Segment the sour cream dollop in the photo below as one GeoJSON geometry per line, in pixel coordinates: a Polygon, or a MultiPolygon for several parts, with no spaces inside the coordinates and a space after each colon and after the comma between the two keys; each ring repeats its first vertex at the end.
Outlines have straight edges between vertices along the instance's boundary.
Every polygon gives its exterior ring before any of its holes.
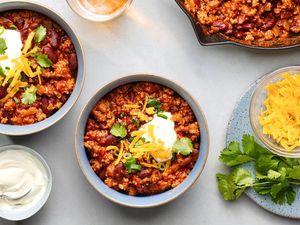
{"type": "Polygon", "coordinates": [[[167,119],[159,117],[160,116],[155,115],[151,121],[143,125],[140,129],[140,130],[146,132],[141,136],[145,138],[145,141],[160,143],[164,146],[164,151],[151,152],[152,157],[157,161],[160,162],[164,162],[171,159],[172,157],[172,149],[173,145],[177,138],[177,135],[174,128],[175,127],[174,123],[175,122],[171,120],[172,114],[169,112],[164,112],[163,114],[168,117],[167,118],[167,119]],[[154,141],[149,132],[149,127],[153,125],[153,135],[155,139],[154,141]]]}
{"type": "Polygon", "coordinates": [[[15,150],[7,150],[0,152],[0,194],[4,194],[11,197],[21,196],[29,190],[31,190],[27,195],[22,198],[16,200],[12,200],[8,198],[0,198],[0,208],[16,206],[21,207],[19,206],[33,204],[40,199],[43,195],[45,193],[48,180],[47,172],[43,164],[33,155],[24,150],[15,150]]]}
{"type": "Polygon", "coordinates": [[[0,61],[0,66],[1,64],[2,68],[8,67],[12,67],[13,63],[12,64],[12,60],[21,56],[22,52],[21,50],[22,50],[23,45],[21,40],[21,36],[19,31],[8,29],[4,29],[4,31],[0,36],[1,39],[2,37],[5,41],[7,48],[2,56],[7,55],[8,57],[7,59],[3,60],[0,61]]]}

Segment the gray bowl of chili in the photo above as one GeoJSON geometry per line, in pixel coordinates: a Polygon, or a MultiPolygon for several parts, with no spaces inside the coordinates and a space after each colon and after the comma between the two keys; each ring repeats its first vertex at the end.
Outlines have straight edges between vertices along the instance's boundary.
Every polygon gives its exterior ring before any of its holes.
{"type": "MultiPolygon", "coordinates": [[[[169,202],[175,199],[191,187],[203,171],[208,154],[209,148],[209,137],[207,123],[204,114],[193,97],[179,85],[165,78],[159,76],[142,74],[137,74],[120,78],[107,84],[97,91],[93,97],[87,103],[80,115],[75,133],[75,151],[79,165],[83,173],[91,185],[101,194],[110,200],[121,205],[130,207],[143,208],[158,206],[169,202]],[[134,88],[140,96],[144,95],[138,92],[145,92],[150,91],[148,83],[155,85],[164,87],[167,95],[174,92],[176,96],[183,99],[182,103],[191,109],[200,131],[199,139],[194,139],[193,143],[196,148],[189,153],[180,152],[186,156],[178,156],[181,161],[177,161],[169,167],[170,171],[165,170],[166,174],[173,170],[178,172],[177,176],[172,175],[173,179],[179,178],[180,170],[184,168],[181,172],[187,176],[171,188],[164,189],[162,191],[155,189],[155,183],[160,184],[164,183],[158,181],[153,183],[154,191],[150,188],[145,193],[142,187],[136,187],[132,188],[127,192],[126,187],[122,184],[112,187],[109,179],[104,180],[99,177],[111,172],[110,169],[116,171],[120,169],[125,177],[130,173],[129,177],[135,176],[136,179],[142,179],[146,176],[141,169],[140,165],[145,166],[142,163],[138,165],[140,158],[130,159],[124,154],[124,159],[116,159],[115,164],[111,163],[108,170],[105,168],[106,171],[96,171],[98,167],[97,157],[110,161],[112,155],[107,157],[101,154],[117,146],[108,146],[106,144],[114,145],[109,134],[103,143],[99,138],[95,143],[87,133],[98,133],[100,138],[100,133],[105,133],[104,128],[110,122],[101,116],[98,110],[106,111],[105,107],[102,107],[100,101],[108,96],[116,96],[105,102],[113,108],[118,104],[122,107],[137,108],[135,105],[122,105],[120,98],[113,93],[120,93],[127,87],[134,88]],[[90,115],[99,115],[98,119],[103,121],[102,123],[92,122],[90,115]],[[90,148],[90,144],[97,147],[95,152],[87,151],[87,147],[90,148]],[[193,159],[195,151],[198,155],[193,162],[184,159],[193,159]],[[91,159],[90,154],[93,154],[97,158],[91,159]],[[129,161],[134,161],[133,166],[128,164],[129,161]],[[186,173],[185,166],[191,169],[186,173]],[[106,149],[101,147],[106,145],[106,149]],[[175,169],[177,164],[179,169],[175,169]],[[118,187],[122,187],[117,192],[118,187]],[[97,156],[98,152],[101,155],[97,156]],[[138,195],[142,193],[145,195],[138,195]]],[[[113,110],[117,114],[114,116],[118,122],[120,118],[127,122],[121,122],[117,127],[111,126],[115,129],[109,131],[114,135],[124,137],[121,141],[126,142],[129,133],[133,134],[137,128],[130,121],[136,122],[130,119],[128,124],[129,114],[124,115],[113,110]],[[126,133],[122,136],[125,130],[119,130],[120,126],[126,126],[129,132],[126,138],[126,133]]],[[[150,102],[148,97],[147,106],[151,105],[155,107],[158,105],[153,101],[150,102]]],[[[159,89],[153,94],[164,99],[164,96],[156,93],[163,93],[159,89]]],[[[167,102],[162,102],[162,109],[169,107],[172,112],[172,107],[164,105],[167,102]]],[[[154,172],[158,175],[158,168],[151,169],[153,177],[154,172]]],[[[128,101],[134,101],[135,97],[130,94],[126,98],[132,99],[128,101]]],[[[134,154],[135,150],[133,148],[130,154],[134,154]]],[[[149,116],[152,112],[146,110],[149,116]]],[[[142,123],[143,116],[139,117],[142,123]]],[[[132,147],[135,139],[131,141],[132,147]]],[[[147,140],[144,144],[148,143],[153,147],[147,140]]],[[[162,118],[159,122],[164,123],[162,118]]],[[[183,129],[186,133],[189,130],[183,129]]],[[[156,161],[156,156],[152,155],[156,161]]],[[[159,116],[157,113],[154,118],[159,116]]],[[[143,126],[137,125],[143,128],[145,122],[143,126]]],[[[120,175],[114,174],[118,177],[120,175]]]]}
{"type": "MultiPolygon", "coordinates": [[[[78,99],[84,82],[85,74],[85,61],[82,47],[78,37],[68,23],[57,13],[46,6],[36,2],[30,1],[19,0],[17,1],[2,1],[0,7],[0,12],[3,17],[0,22],[3,27],[11,33],[14,30],[20,33],[20,37],[22,41],[22,51],[21,55],[18,59],[21,65],[20,80],[16,79],[20,84],[17,88],[17,92],[12,92],[17,85],[11,88],[12,82],[0,85],[6,89],[1,99],[2,105],[0,113],[0,133],[10,135],[25,135],[35,133],[45,129],[56,123],[68,113],[78,99]],[[29,85],[26,87],[21,85],[25,83],[29,85]],[[27,68],[26,65],[30,65],[29,72],[27,68]],[[27,47],[26,42],[31,42],[27,47]],[[3,100],[9,100],[9,103],[3,100]],[[40,72],[36,71],[40,68],[40,72]]],[[[9,66],[6,75],[7,81],[11,69],[9,66]]],[[[13,78],[18,77],[13,74],[13,78]]]]}

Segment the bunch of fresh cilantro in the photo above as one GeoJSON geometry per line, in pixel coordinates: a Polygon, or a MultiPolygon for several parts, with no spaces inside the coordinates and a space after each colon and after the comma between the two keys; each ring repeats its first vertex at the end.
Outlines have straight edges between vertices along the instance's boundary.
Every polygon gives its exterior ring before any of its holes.
{"type": "Polygon", "coordinates": [[[248,135],[244,135],[242,141],[243,152],[241,151],[239,142],[231,142],[228,147],[223,150],[220,155],[219,160],[226,165],[232,167],[232,170],[230,174],[222,174],[220,173],[216,174],[218,182],[219,191],[225,200],[237,200],[245,190],[250,187],[254,189],[259,195],[269,195],[275,203],[282,205],[282,204],[287,203],[290,205],[294,202],[296,195],[294,188],[295,185],[300,185],[300,159],[287,158],[275,155],[265,148],[256,143],[253,136],[248,135]],[[246,163],[253,163],[255,171],[253,174],[241,166],[246,163]]]}

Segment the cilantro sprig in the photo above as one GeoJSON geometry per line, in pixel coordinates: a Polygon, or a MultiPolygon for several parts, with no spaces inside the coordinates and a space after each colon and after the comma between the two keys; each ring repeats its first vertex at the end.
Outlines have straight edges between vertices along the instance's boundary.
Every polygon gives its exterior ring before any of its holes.
{"type": "Polygon", "coordinates": [[[254,137],[249,135],[244,135],[242,141],[243,152],[240,148],[240,144],[237,142],[231,142],[221,153],[219,159],[224,164],[233,168],[230,174],[224,174],[220,173],[216,174],[218,182],[219,191],[225,200],[237,200],[240,196],[247,188],[252,187],[259,195],[269,195],[274,202],[281,205],[286,203],[290,205],[295,201],[296,193],[293,188],[293,185],[300,185],[300,161],[296,159],[287,158],[275,155],[254,141],[254,137]],[[241,166],[250,162],[254,164],[255,173],[253,174],[241,166]]]}
{"type": "Polygon", "coordinates": [[[118,123],[114,123],[110,130],[110,132],[111,134],[116,137],[120,137],[123,138],[127,136],[127,131],[125,126],[118,123]]]}
{"type": "Polygon", "coordinates": [[[175,153],[179,153],[185,156],[186,156],[193,152],[193,146],[192,141],[188,138],[185,137],[175,141],[173,145],[172,150],[175,153]]]}
{"type": "Polygon", "coordinates": [[[35,29],[34,41],[37,43],[41,42],[42,41],[46,38],[47,31],[45,27],[41,25],[35,29]]]}
{"type": "Polygon", "coordinates": [[[31,104],[35,102],[36,100],[36,91],[37,91],[36,87],[32,85],[31,87],[25,89],[25,91],[22,95],[22,99],[21,100],[23,104],[31,104]]]}

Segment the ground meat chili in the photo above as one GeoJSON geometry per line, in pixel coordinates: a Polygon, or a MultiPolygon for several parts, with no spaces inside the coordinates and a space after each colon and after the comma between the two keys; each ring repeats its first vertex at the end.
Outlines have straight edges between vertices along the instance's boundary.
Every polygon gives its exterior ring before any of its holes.
{"type": "MultiPolygon", "coordinates": [[[[171,89],[155,83],[145,82],[137,82],[124,85],[115,89],[100,99],[92,111],[87,122],[84,138],[84,143],[91,167],[94,171],[104,182],[109,187],[126,194],[131,195],[151,195],[163,192],[179,185],[188,175],[192,169],[199,155],[200,133],[198,123],[193,112],[186,101],[171,89]],[[173,130],[176,140],[171,151],[171,157],[161,163],[153,154],[155,146],[148,148],[143,146],[152,146],[151,142],[141,136],[141,129],[158,118],[162,117],[160,121],[173,124],[173,128],[169,133],[173,130]],[[142,148],[142,152],[135,151],[142,148]],[[168,119],[166,115],[170,115],[168,119]],[[119,133],[116,133],[116,128],[119,133]]],[[[167,138],[168,134],[163,134],[162,139],[167,138]]],[[[158,150],[164,152],[169,150],[161,148],[158,150]]]]}
{"type": "MultiPolygon", "coordinates": [[[[77,56],[71,39],[61,27],[49,18],[36,12],[24,10],[15,10],[5,12],[0,14],[0,24],[1,28],[15,30],[20,32],[22,44],[23,44],[22,53],[17,63],[16,69],[19,73],[18,75],[12,74],[8,75],[13,68],[7,68],[7,74],[0,75],[0,123],[4,124],[21,125],[32,124],[43,120],[50,116],[63,106],[69,97],[73,90],[75,85],[77,72],[77,56]],[[5,82],[5,80],[9,76],[13,77],[5,82]],[[11,86],[13,82],[15,86],[11,86]]],[[[5,69],[1,68],[2,72],[5,69]]]]}
{"type": "Polygon", "coordinates": [[[299,36],[300,30],[300,0],[185,0],[185,7],[195,16],[207,35],[211,35],[219,32],[229,39],[252,45],[261,45],[267,47],[273,45],[291,45],[300,42],[299,36]]]}

